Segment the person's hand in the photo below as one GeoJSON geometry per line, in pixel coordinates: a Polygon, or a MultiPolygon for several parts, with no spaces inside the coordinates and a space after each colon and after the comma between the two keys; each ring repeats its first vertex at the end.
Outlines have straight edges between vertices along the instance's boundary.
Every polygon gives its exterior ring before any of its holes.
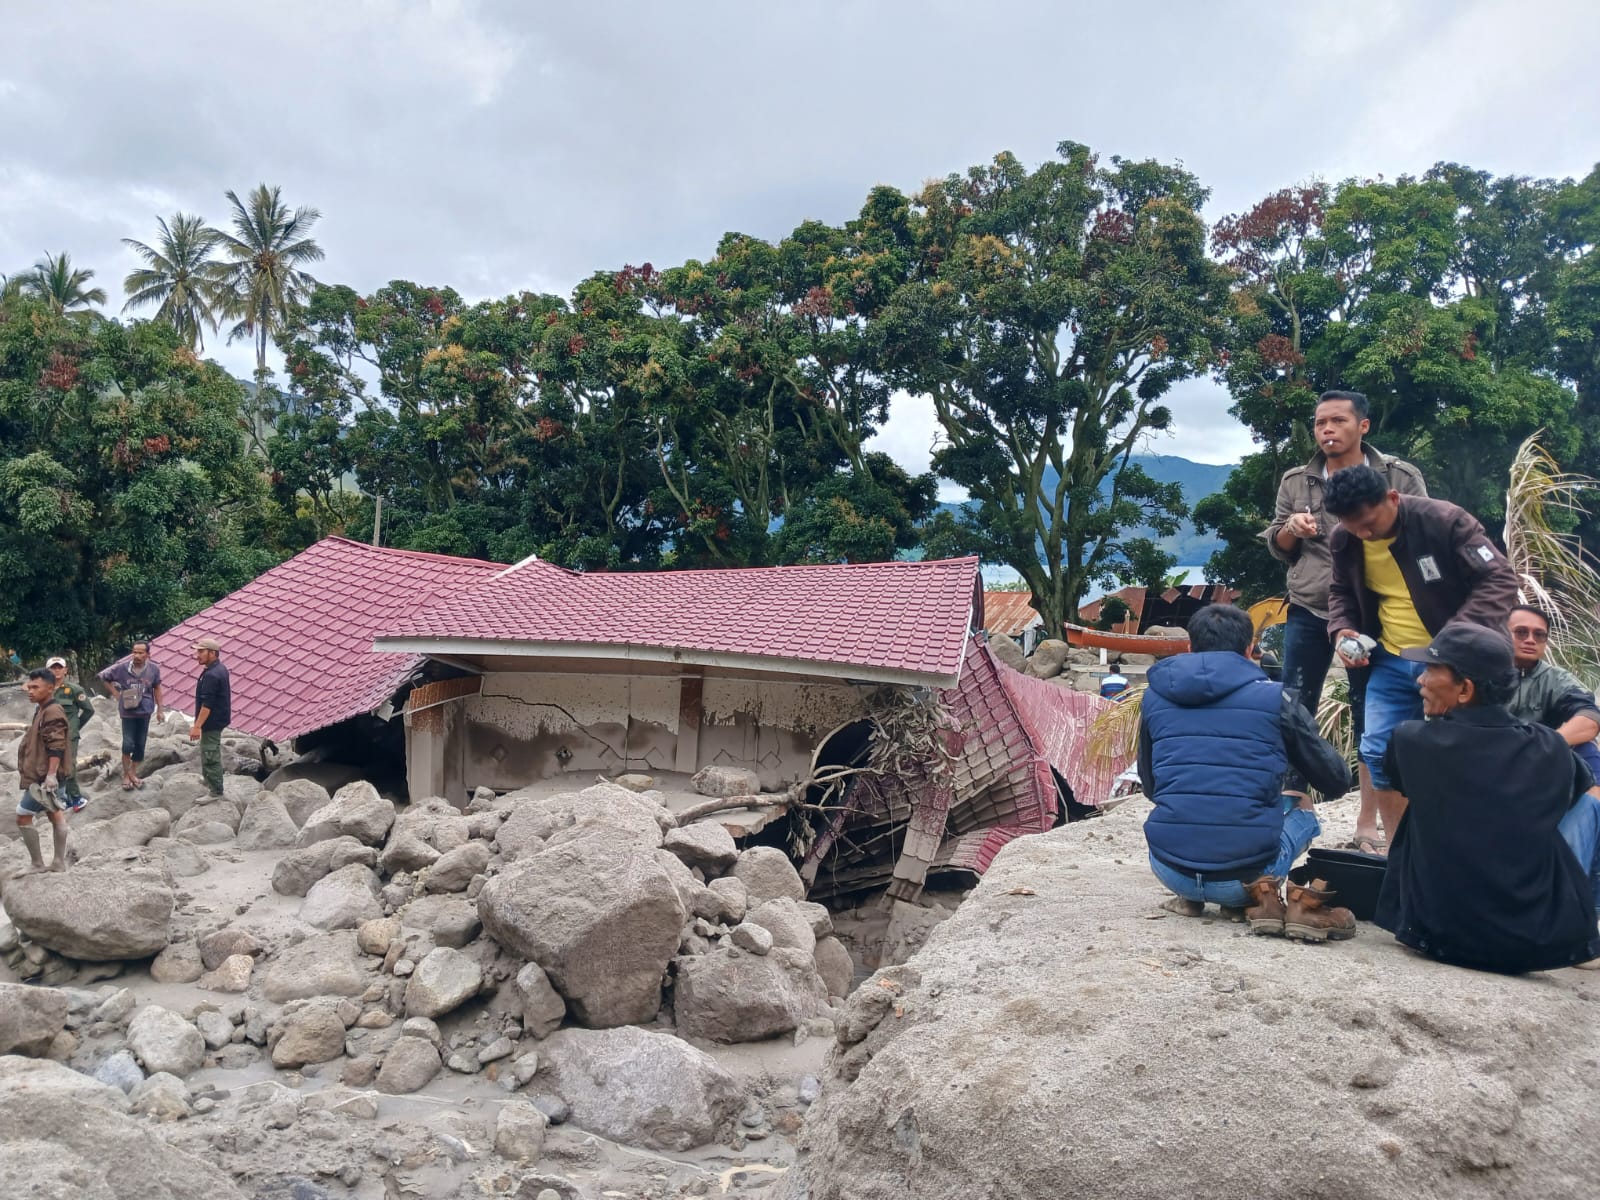
{"type": "Polygon", "coordinates": [[[1319,535],[1320,529],[1316,518],[1310,512],[1298,512],[1291,515],[1285,523],[1284,527],[1292,536],[1302,539],[1312,538],[1319,535]]]}
{"type": "Polygon", "coordinates": [[[43,781],[43,787],[49,791],[54,791],[58,789],[58,777],[53,771],[48,773],[43,781]]]}
{"type": "Polygon", "coordinates": [[[189,740],[194,741],[199,740],[202,732],[199,723],[194,723],[189,730],[189,740]]]}
{"type": "Polygon", "coordinates": [[[155,719],[157,723],[164,723],[166,719],[166,711],[164,707],[158,706],[155,711],[155,719]]]}
{"type": "Polygon", "coordinates": [[[1339,630],[1334,640],[1336,655],[1343,666],[1348,669],[1364,666],[1368,661],[1367,657],[1351,660],[1343,651],[1338,649],[1339,643],[1348,638],[1354,639],[1359,637],[1359,632],[1352,629],[1339,630]]]}

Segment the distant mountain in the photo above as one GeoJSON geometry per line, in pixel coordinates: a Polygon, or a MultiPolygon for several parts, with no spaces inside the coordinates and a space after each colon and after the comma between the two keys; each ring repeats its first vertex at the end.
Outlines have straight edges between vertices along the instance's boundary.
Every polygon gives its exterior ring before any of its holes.
{"type": "MultiPolygon", "coordinates": [[[[1220,491],[1235,466],[1197,463],[1182,457],[1167,455],[1133,455],[1129,462],[1140,466],[1157,482],[1176,482],[1181,486],[1186,503],[1192,508],[1202,498],[1220,491]]],[[[1175,556],[1180,565],[1202,566],[1222,544],[1214,535],[1198,533],[1190,522],[1186,522],[1177,535],[1156,539],[1162,549],[1175,556]]],[[[1053,469],[1046,470],[1045,488],[1053,488],[1058,477],[1053,469]]],[[[1131,536],[1155,536],[1148,528],[1132,531],[1131,536]]],[[[946,502],[939,507],[953,511],[960,509],[963,505],[946,502]]],[[[1102,488],[1103,494],[1109,495],[1112,481],[1108,478],[1102,488]]]]}

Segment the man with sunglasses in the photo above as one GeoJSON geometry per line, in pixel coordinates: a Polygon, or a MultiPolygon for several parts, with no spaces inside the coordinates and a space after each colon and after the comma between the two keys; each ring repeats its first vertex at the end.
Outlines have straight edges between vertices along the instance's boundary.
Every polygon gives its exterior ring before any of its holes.
{"type": "MultiPolygon", "coordinates": [[[[1518,676],[1517,691],[1508,706],[1516,719],[1554,728],[1600,780],[1600,753],[1595,740],[1600,734],[1600,712],[1594,693],[1567,671],[1546,661],[1551,626],[1547,614],[1535,606],[1519,605],[1513,608],[1506,627],[1512,642],[1518,676]]],[[[1594,792],[1600,797],[1600,786],[1594,792]]]]}

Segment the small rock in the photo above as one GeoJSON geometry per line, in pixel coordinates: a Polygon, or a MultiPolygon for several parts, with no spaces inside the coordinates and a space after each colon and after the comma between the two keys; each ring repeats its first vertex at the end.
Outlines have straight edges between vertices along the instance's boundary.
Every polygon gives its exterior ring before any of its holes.
{"type": "Polygon", "coordinates": [[[92,1019],[97,1022],[104,1022],[115,1025],[121,1025],[131,1016],[137,1005],[137,1000],[132,990],[128,988],[120,988],[98,1005],[93,1014],[92,1019]]]}
{"type": "Polygon", "coordinates": [[[481,1068],[476,1058],[458,1051],[450,1054],[444,1063],[452,1070],[462,1074],[477,1074],[481,1068]]]}
{"type": "Polygon", "coordinates": [[[256,936],[248,930],[229,926],[202,936],[197,942],[204,967],[209,971],[218,969],[226,959],[236,955],[258,956],[264,952],[264,947],[256,936]]]}
{"type": "Polygon", "coordinates": [[[549,981],[547,976],[537,963],[527,963],[519,970],[515,981],[517,993],[522,999],[524,1031],[536,1039],[543,1039],[558,1029],[566,1014],[565,1002],[549,981]]]}
{"type": "Polygon", "coordinates": [[[156,1073],[136,1085],[130,1092],[131,1110],[134,1114],[148,1116],[158,1121],[173,1121],[188,1117],[191,1111],[189,1090],[181,1079],[167,1073],[156,1073]]]}
{"type": "Polygon", "coordinates": [[[190,983],[199,979],[205,970],[199,949],[191,939],[170,944],[151,961],[150,972],[152,979],[160,983],[190,983]]]}
{"type": "Polygon", "coordinates": [[[719,874],[735,862],[739,852],[732,836],[725,826],[715,821],[699,821],[669,831],[664,837],[663,848],[674,854],[688,866],[701,868],[712,874],[719,874]]]}
{"type": "Polygon", "coordinates": [[[760,779],[756,772],[747,768],[718,765],[704,767],[693,775],[691,782],[698,794],[710,797],[731,797],[757,794],[760,790],[760,779]]]}
{"type": "Polygon", "coordinates": [[[393,939],[399,935],[402,923],[397,917],[375,919],[364,922],[357,927],[357,945],[362,952],[380,957],[385,956],[393,939]]]}
{"type": "Polygon", "coordinates": [[[216,1050],[231,1043],[234,1033],[234,1025],[219,1012],[212,1010],[205,1010],[198,1013],[195,1018],[196,1026],[209,1049],[216,1050]]]}
{"type": "Polygon", "coordinates": [[[465,891],[472,879],[486,869],[490,858],[490,849],[485,843],[473,841],[452,849],[431,866],[424,884],[426,890],[431,893],[453,893],[465,891]]]}
{"type": "Polygon", "coordinates": [[[428,954],[418,966],[406,987],[405,1004],[407,1015],[435,1018],[451,1011],[476,995],[483,984],[482,971],[477,962],[461,952],[447,947],[437,947],[428,954]]]}
{"type": "Polygon", "coordinates": [[[282,1032],[272,1049],[272,1063],[281,1068],[290,1068],[330,1061],[343,1055],[345,1048],[345,1027],[333,1007],[315,1003],[282,1020],[282,1032]]]}
{"type": "Polygon", "coordinates": [[[146,1071],[153,1074],[163,1072],[182,1078],[202,1066],[206,1049],[204,1039],[195,1027],[176,1013],[156,1005],[149,1005],[139,1010],[130,1023],[128,1031],[128,1045],[146,1071]]]}
{"type": "Polygon", "coordinates": [[[496,1121],[494,1139],[495,1152],[504,1158],[517,1162],[535,1162],[542,1156],[548,1118],[532,1104],[522,1100],[513,1100],[502,1104],[496,1121]]]}
{"type": "Polygon", "coordinates": [[[197,984],[201,989],[229,993],[242,993],[249,988],[255,962],[250,954],[235,954],[225,959],[217,968],[202,975],[197,984]]]}
{"type": "Polygon", "coordinates": [[[399,1035],[404,1038],[419,1038],[428,1042],[436,1047],[441,1044],[441,1033],[436,1023],[430,1019],[423,1017],[411,1017],[403,1022],[399,1035]]]}
{"type": "Polygon", "coordinates": [[[441,1065],[439,1053],[431,1042],[423,1038],[402,1036],[389,1050],[376,1077],[375,1085],[378,1090],[390,1094],[405,1094],[417,1091],[433,1079],[439,1072],[441,1065]]]}
{"type": "Polygon", "coordinates": [[[516,1047],[509,1037],[500,1037],[478,1052],[477,1060],[480,1065],[485,1065],[509,1057],[516,1047]]]}
{"type": "Polygon", "coordinates": [[[570,1117],[571,1111],[566,1101],[559,1096],[549,1093],[541,1093],[528,1098],[535,1107],[546,1116],[550,1125],[564,1124],[570,1117]]]}
{"type": "Polygon", "coordinates": [[[91,1074],[98,1081],[128,1093],[144,1079],[145,1075],[130,1051],[123,1049],[112,1054],[98,1065],[91,1074]]]}
{"type": "Polygon", "coordinates": [[[752,954],[765,955],[770,952],[774,944],[773,935],[764,927],[748,922],[742,922],[733,928],[729,936],[733,945],[752,954]]]}

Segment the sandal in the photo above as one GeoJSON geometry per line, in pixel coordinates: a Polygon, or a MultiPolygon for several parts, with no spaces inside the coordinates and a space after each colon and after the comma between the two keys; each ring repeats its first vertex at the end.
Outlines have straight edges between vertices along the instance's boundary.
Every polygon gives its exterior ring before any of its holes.
{"type": "Polygon", "coordinates": [[[1360,836],[1344,844],[1339,848],[1353,850],[1370,856],[1383,858],[1387,856],[1387,841],[1381,837],[1360,836]]]}

